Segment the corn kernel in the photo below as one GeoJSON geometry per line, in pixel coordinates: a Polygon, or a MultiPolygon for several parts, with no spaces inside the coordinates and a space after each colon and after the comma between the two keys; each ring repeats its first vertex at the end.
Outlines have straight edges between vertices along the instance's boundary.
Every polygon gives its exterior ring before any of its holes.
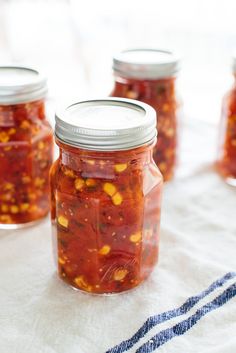
{"type": "Polygon", "coordinates": [[[134,91],[130,90],[126,92],[126,98],[133,99],[137,99],[138,97],[138,93],[134,91]]]}
{"type": "Polygon", "coordinates": [[[8,212],[8,205],[4,204],[2,204],[1,207],[1,211],[4,212],[8,212]]]}
{"type": "Polygon", "coordinates": [[[42,150],[43,148],[44,150],[45,145],[43,141],[40,141],[38,144],[38,149],[42,150]]]}
{"type": "Polygon", "coordinates": [[[115,206],[116,204],[116,206],[121,204],[123,200],[123,198],[119,192],[118,192],[113,196],[112,197],[112,201],[115,206]]]}
{"type": "Polygon", "coordinates": [[[30,127],[30,125],[29,121],[25,120],[23,120],[20,126],[22,129],[26,129],[30,127]]]}
{"type": "Polygon", "coordinates": [[[137,232],[137,233],[132,234],[129,239],[130,239],[131,242],[136,243],[140,241],[141,239],[141,235],[142,237],[141,232],[137,232]]]}
{"type": "Polygon", "coordinates": [[[99,250],[99,254],[102,255],[107,255],[110,251],[111,249],[109,245],[105,245],[99,250]]]}
{"type": "Polygon", "coordinates": [[[119,268],[121,269],[117,269],[114,273],[113,278],[115,281],[121,281],[125,278],[128,273],[128,270],[126,269],[119,268]]]}
{"type": "Polygon", "coordinates": [[[125,163],[121,164],[116,164],[115,167],[115,171],[120,173],[127,169],[127,164],[125,163]]]}
{"type": "Polygon", "coordinates": [[[9,135],[12,135],[16,133],[16,129],[14,128],[10,128],[8,132],[9,135]]]}
{"type": "Polygon", "coordinates": [[[113,196],[116,192],[116,188],[112,183],[106,182],[105,184],[104,182],[103,189],[109,196],[113,196]]]}
{"type": "Polygon", "coordinates": [[[4,188],[4,190],[13,190],[14,189],[14,185],[11,183],[7,183],[9,182],[5,183],[4,188]]]}
{"type": "Polygon", "coordinates": [[[96,185],[96,180],[91,178],[88,178],[85,183],[87,183],[85,184],[89,187],[92,187],[96,185]]]}
{"type": "Polygon", "coordinates": [[[11,216],[7,215],[0,215],[0,221],[4,223],[12,223],[12,219],[11,216]]]}
{"type": "Polygon", "coordinates": [[[28,184],[31,180],[32,179],[28,176],[23,176],[21,180],[22,180],[23,184],[28,184]]]}
{"type": "Polygon", "coordinates": [[[86,160],[86,164],[87,163],[91,165],[94,165],[95,163],[95,161],[93,160],[86,160]]]}
{"type": "Polygon", "coordinates": [[[160,164],[158,165],[161,172],[165,172],[167,168],[167,164],[164,162],[160,162],[162,163],[158,163],[160,164]]]}
{"type": "Polygon", "coordinates": [[[173,128],[169,128],[166,132],[166,136],[169,137],[173,137],[175,132],[173,128]]]}
{"type": "MultiPolygon", "coordinates": [[[[37,135],[40,129],[39,126],[32,126],[31,129],[31,131],[33,135],[37,135]]],[[[30,127],[30,124],[27,126],[30,127]]]]}
{"type": "Polygon", "coordinates": [[[17,214],[19,211],[19,207],[16,205],[11,205],[10,208],[10,212],[14,214],[17,214]]]}
{"type": "Polygon", "coordinates": [[[84,185],[85,182],[84,181],[82,178],[76,178],[75,182],[74,183],[76,190],[81,190],[84,185]]]}
{"type": "Polygon", "coordinates": [[[8,134],[7,133],[3,131],[3,132],[0,133],[0,142],[4,143],[8,142],[10,138],[8,134]]]}
{"type": "Polygon", "coordinates": [[[37,205],[31,205],[28,210],[30,213],[37,212],[38,210],[38,209],[37,205]]]}
{"type": "Polygon", "coordinates": [[[79,276],[74,279],[75,284],[79,286],[84,286],[82,287],[87,286],[87,284],[83,277],[84,276],[79,276]]]}
{"type": "Polygon", "coordinates": [[[92,286],[88,285],[87,281],[85,280],[83,276],[79,276],[75,278],[74,281],[76,285],[82,289],[85,289],[86,291],[90,291],[92,290],[92,286]]]}
{"type": "Polygon", "coordinates": [[[69,222],[67,218],[62,215],[58,217],[58,223],[62,226],[66,228],[68,228],[68,226],[69,222]]]}
{"type": "Polygon", "coordinates": [[[71,178],[75,178],[75,174],[73,170],[66,168],[64,170],[64,174],[69,177],[71,178]]]}
{"type": "Polygon", "coordinates": [[[58,260],[59,264],[64,265],[66,262],[63,258],[59,257],[58,260]]]}
{"type": "Polygon", "coordinates": [[[23,212],[27,211],[29,208],[29,203],[23,203],[21,204],[20,205],[20,210],[23,212]]]}
{"type": "Polygon", "coordinates": [[[165,103],[162,107],[163,112],[165,112],[169,111],[170,107],[169,108],[169,104],[165,103]]]}
{"type": "Polygon", "coordinates": [[[31,192],[32,193],[28,193],[29,199],[32,201],[36,200],[37,197],[36,194],[35,194],[31,192]]]}
{"type": "Polygon", "coordinates": [[[45,180],[41,178],[37,177],[36,178],[34,183],[36,187],[42,187],[45,182],[45,180]]]}

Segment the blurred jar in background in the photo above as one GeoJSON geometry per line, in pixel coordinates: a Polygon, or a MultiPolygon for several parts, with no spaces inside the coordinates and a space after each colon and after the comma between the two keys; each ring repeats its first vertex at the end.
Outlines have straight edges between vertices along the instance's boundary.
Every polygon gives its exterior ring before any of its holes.
{"type": "Polygon", "coordinates": [[[178,125],[177,118],[177,111],[178,105],[175,86],[176,74],[179,68],[179,61],[171,52],[167,51],[151,49],[135,49],[123,51],[113,58],[113,67],[115,79],[115,85],[111,95],[115,97],[124,97],[139,100],[150,104],[157,112],[157,122],[158,138],[156,146],[154,148],[153,158],[162,173],[165,181],[171,180],[174,174],[176,164],[177,144],[177,129],[178,125]]]}
{"type": "Polygon", "coordinates": [[[33,222],[45,216],[49,210],[49,183],[48,176],[53,156],[53,137],[52,130],[45,116],[45,98],[47,91],[46,79],[37,71],[33,69],[24,67],[4,66],[0,66],[0,73],[0,182],[0,228],[5,229],[10,229],[19,228],[25,225],[33,222]]]}
{"type": "Polygon", "coordinates": [[[218,154],[217,167],[220,174],[221,174],[228,184],[236,186],[236,57],[234,57],[233,62],[233,68],[234,82],[233,86],[229,92],[224,96],[222,104],[222,111],[220,127],[220,137],[218,154]]]}

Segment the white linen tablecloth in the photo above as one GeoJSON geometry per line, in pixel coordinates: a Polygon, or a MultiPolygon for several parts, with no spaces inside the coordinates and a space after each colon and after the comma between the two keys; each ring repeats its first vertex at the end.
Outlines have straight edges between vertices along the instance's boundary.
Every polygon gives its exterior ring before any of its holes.
{"type": "Polygon", "coordinates": [[[155,351],[162,353],[189,353],[193,352],[210,353],[236,353],[236,316],[235,279],[232,271],[236,271],[236,189],[226,185],[213,170],[212,163],[215,157],[216,135],[216,127],[192,121],[183,125],[180,166],[175,180],[165,185],[163,200],[161,231],[161,246],[159,263],[149,280],[135,290],[125,294],[107,297],[93,296],[74,291],[57,279],[52,257],[50,223],[46,219],[37,226],[22,230],[0,232],[0,244],[1,248],[0,263],[0,353],[89,353],[122,352],[111,348],[133,336],[150,316],[160,314],[180,307],[189,297],[198,295],[209,287],[213,282],[230,272],[226,281],[219,286],[213,284],[213,289],[201,295],[194,306],[190,305],[189,310],[183,310],[177,316],[172,313],[168,320],[155,325],[144,336],[140,335],[138,341],[126,352],[151,352],[153,342],[163,343],[155,351]],[[185,320],[193,327],[184,333],[182,324],[174,326],[185,320]],[[208,306],[203,306],[213,300],[212,312],[207,311],[208,306]],[[195,320],[196,316],[204,311],[205,316],[195,320]],[[222,305],[214,301],[219,295],[222,305]],[[173,339],[167,339],[172,332],[173,339]]]}

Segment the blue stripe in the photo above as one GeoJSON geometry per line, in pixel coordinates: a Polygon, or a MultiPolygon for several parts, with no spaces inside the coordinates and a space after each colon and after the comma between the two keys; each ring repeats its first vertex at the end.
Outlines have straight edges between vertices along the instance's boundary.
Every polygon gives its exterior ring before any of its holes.
{"type": "Polygon", "coordinates": [[[177,317],[186,313],[192,308],[202,299],[215,290],[215,289],[224,285],[224,283],[236,276],[236,272],[230,272],[221,278],[211,284],[207,289],[203,291],[198,295],[191,297],[182,305],[178,308],[156,315],[149,317],[140,329],[129,339],[124,341],[112,348],[105,353],[120,353],[124,352],[128,350],[136,344],[141,338],[145,336],[147,332],[157,325],[164,322],[169,320],[175,317],[177,317]]]}
{"type": "Polygon", "coordinates": [[[143,344],[140,348],[136,350],[136,353],[150,353],[164,344],[176,336],[182,335],[187,331],[193,327],[198,321],[208,313],[219,308],[231,299],[236,295],[236,282],[234,284],[227,288],[222,294],[217,297],[212,301],[203,306],[194,314],[187,319],[175,325],[171,328],[162,331],[156,335],[151,338],[147,343],[143,344]]]}

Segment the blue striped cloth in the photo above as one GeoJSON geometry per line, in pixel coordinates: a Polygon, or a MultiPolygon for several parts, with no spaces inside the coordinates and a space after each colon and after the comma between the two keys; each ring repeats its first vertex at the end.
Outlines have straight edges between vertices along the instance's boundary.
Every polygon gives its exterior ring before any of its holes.
{"type": "MultiPolygon", "coordinates": [[[[220,295],[216,296],[213,300],[202,306],[193,314],[187,318],[168,328],[159,332],[136,349],[135,353],[151,353],[171,340],[176,337],[184,334],[200,321],[205,316],[212,311],[217,309],[226,304],[231,299],[236,296],[236,282],[228,286],[220,295]]],[[[195,296],[189,298],[178,308],[149,317],[140,328],[132,337],[124,341],[107,351],[106,353],[122,353],[129,350],[143,338],[144,338],[148,332],[156,326],[164,322],[187,313],[198,303],[204,298],[218,288],[223,286],[226,282],[235,278],[236,274],[235,272],[228,272],[226,275],[212,283],[208,288],[195,296]]]]}

